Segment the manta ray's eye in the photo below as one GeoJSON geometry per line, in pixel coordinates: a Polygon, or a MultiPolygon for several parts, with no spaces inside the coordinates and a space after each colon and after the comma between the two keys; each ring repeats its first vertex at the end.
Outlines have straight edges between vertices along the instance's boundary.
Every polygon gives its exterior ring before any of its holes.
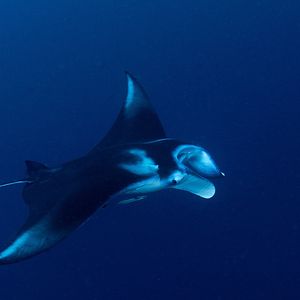
{"type": "Polygon", "coordinates": [[[172,186],[179,184],[185,175],[185,174],[180,171],[176,170],[176,171],[172,173],[168,179],[169,184],[174,185],[172,186]]]}

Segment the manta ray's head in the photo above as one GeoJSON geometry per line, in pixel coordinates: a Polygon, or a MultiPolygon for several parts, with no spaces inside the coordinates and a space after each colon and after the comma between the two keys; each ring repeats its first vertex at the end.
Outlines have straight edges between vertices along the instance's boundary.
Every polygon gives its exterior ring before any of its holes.
{"type": "Polygon", "coordinates": [[[214,161],[210,155],[206,150],[199,146],[193,145],[181,145],[175,149],[173,154],[175,159],[180,167],[185,169],[189,173],[194,175],[203,177],[208,178],[216,178],[225,176],[224,172],[221,172],[219,168],[214,161]]]}
{"type": "Polygon", "coordinates": [[[189,144],[185,144],[179,143],[173,149],[172,154],[172,158],[176,165],[176,169],[172,171],[165,182],[167,182],[166,187],[169,187],[190,192],[200,197],[208,199],[214,196],[215,192],[215,187],[212,181],[217,178],[224,177],[225,175],[219,168],[208,152],[200,146],[189,144]]]}

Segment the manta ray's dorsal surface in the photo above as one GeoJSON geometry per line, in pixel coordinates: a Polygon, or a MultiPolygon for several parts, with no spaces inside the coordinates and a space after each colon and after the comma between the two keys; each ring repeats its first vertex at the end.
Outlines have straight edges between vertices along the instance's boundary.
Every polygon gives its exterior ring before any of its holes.
{"type": "Polygon", "coordinates": [[[29,208],[28,218],[15,237],[0,254],[0,264],[6,264],[20,261],[45,251],[56,244],[79,226],[100,207],[104,207],[109,199],[115,195],[131,195],[125,203],[143,199],[145,194],[167,188],[173,188],[187,191],[206,199],[211,198],[215,192],[214,184],[208,179],[225,175],[220,171],[208,153],[201,147],[166,137],[163,127],[144,90],[134,77],[127,73],[128,89],[127,95],[117,119],[105,137],[86,155],[76,160],[68,162],[57,168],[50,168],[41,163],[26,160],[27,172],[27,177],[23,180],[1,185],[5,186],[24,182],[23,197],[29,208]]]}

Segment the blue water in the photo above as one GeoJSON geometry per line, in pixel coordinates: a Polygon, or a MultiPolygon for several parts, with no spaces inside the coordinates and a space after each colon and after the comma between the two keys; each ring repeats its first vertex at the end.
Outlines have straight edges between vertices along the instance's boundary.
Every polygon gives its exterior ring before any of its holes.
{"type": "MultiPolygon", "coordinates": [[[[0,300],[25,299],[83,299],[88,300],[143,299],[299,299],[300,285],[299,122],[300,102],[300,4],[295,1],[263,0],[248,1],[184,0],[143,1],[139,0],[35,1],[10,0],[0,2],[0,177],[3,182],[24,176],[24,159],[34,159],[54,166],[84,154],[95,145],[110,127],[126,94],[125,69],[131,71],[143,83],[159,114],[169,136],[199,143],[210,151],[227,176],[216,183],[218,192],[210,202],[180,191],[166,191],[151,195],[147,200],[125,206],[114,206],[98,212],[82,227],[50,251],[25,262],[0,268],[0,300]]],[[[0,190],[0,241],[3,246],[25,218],[27,210],[21,196],[21,186],[0,190]]]]}

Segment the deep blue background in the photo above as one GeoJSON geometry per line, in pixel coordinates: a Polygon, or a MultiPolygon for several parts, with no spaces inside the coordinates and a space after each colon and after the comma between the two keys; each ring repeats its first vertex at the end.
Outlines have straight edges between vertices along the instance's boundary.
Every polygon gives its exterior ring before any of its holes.
{"type": "MultiPolygon", "coordinates": [[[[0,299],[83,299],[88,300],[113,299],[299,299],[300,275],[299,131],[300,93],[300,4],[296,1],[262,0],[212,0],[182,0],[143,1],[139,0],[33,1],[10,0],[0,3],[0,176],[3,182],[24,176],[24,159],[32,159],[55,165],[82,155],[96,144],[112,123],[126,94],[126,83],[123,70],[128,69],[138,77],[147,90],[170,136],[199,143],[209,150],[228,177],[217,183],[217,195],[209,202],[183,192],[165,191],[151,196],[145,201],[125,206],[116,206],[97,212],[89,222],[52,250],[40,256],[19,264],[0,267],[0,299]]],[[[11,237],[26,216],[26,208],[20,196],[21,187],[0,190],[0,236],[2,245],[11,237]]]]}

